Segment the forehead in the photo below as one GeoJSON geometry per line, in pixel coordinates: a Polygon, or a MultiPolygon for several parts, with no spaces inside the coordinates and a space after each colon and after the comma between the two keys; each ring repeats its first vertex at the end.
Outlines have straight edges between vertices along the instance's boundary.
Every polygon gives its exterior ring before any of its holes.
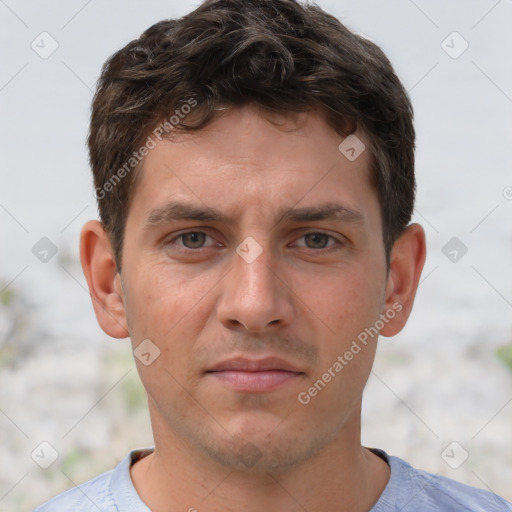
{"type": "MultiPolygon", "coordinates": [[[[195,132],[175,133],[171,139],[158,142],[145,158],[134,194],[132,205],[137,211],[137,217],[147,218],[153,210],[173,200],[190,199],[197,204],[227,211],[234,215],[242,215],[253,206],[260,215],[272,211],[274,216],[287,205],[313,206],[316,201],[333,203],[337,202],[355,210],[365,195],[375,195],[370,178],[369,150],[364,151],[352,161],[338,148],[345,139],[329,126],[320,112],[310,112],[285,116],[261,112],[254,107],[248,106],[227,111],[203,129],[195,132]]],[[[364,144],[365,135],[357,134],[359,141],[364,144]]]]}

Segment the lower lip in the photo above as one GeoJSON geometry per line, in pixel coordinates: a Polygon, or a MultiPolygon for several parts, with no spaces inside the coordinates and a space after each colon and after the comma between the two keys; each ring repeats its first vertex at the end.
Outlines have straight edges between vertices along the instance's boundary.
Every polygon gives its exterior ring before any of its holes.
{"type": "Polygon", "coordinates": [[[281,370],[255,371],[252,372],[246,371],[224,370],[226,371],[219,371],[209,372],[209,374],[223,382],[236,391],[245,392],[251,392],[255,393],[272,391],[282,387],[294,381],[304,374],[281,370]]]}

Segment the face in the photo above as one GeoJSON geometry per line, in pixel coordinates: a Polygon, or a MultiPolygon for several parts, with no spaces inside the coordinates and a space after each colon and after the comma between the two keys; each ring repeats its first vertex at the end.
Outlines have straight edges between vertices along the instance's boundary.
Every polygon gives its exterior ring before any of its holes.
{"type": "Polygon", "coordinates": [[[285,468],[307,459],[338,438],[347,426],[357,423],[362,392],[374,358],[376,335],[361,343],[361,333],[377,324],[387,307],[387,277],[378,196],[370,184],[369,151],[365,151],[352,162],[337,149],[343,139],[328,126],[320,114],[308,113],[292,119],[262,117],[253,107],[231,110],[203,130],[160,142],[146,157],[126,223],[121,281],[125,315],[134,349],[144,340],[150,341],[146,365],[137,360],[140,376],[148,394],[156,445],[167,436],[174,436],[220,463],[233,467],[285,468]]]}

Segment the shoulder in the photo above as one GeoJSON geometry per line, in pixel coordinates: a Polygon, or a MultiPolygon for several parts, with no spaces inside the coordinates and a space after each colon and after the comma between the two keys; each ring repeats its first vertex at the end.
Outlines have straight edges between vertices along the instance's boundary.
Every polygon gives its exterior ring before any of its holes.
{"type": "Polygon", "coordinates": [[[387,459],[391,469],[391,477],[382,495],[372,512],[399,510],[408,511],[419,510],[423,512],[438,511],[448,512],[453,511],[486,512],[512,512],[512,505],[500,497],[488,491],[466,485],[449,478],[413,468],[410,464],[400,458],[387,455],[387,459]]]}
{"type": "Polygon", "coordinates": [[[99,512],[115,512],[127,510],[131,512],[150,512],[138,495],[131,480],[130,471],[131,465],[153,451],[153,448],[142,449],[132,450],[115,468],[100,475],[59,495],[37,508],[34,512],[99,512]]]}
{"type": "Polygon", "coordinates": [[[110,485],[112,474],[114,470],[110,470],[92,479],[87,482],[74,487],[58,495],[34,510],[34,512],[64,512],[68,511],[79,512],[98,512],[98,508],[104,512],[117,511],[113,502],[110,491],[110,485]]]}

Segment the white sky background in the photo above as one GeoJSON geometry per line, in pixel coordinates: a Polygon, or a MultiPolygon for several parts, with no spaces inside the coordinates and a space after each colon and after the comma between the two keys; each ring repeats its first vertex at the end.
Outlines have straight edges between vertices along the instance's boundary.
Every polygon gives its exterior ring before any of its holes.
{"type": "MultiPolygon", "coordinates": [[[[512,18],[512,1],[408,1],[323,1],[318,4],[342,19],[351,28],[377,42],[389,56],[410,94],[416,113],[418,198],[416,219],[426,227],[430,252],[425,273],[440,265],[422,288],[437,290],[429,314],[446,312],[445,306],[455,297],[474,310],[467,320],[477,324],[486,322],[491,314],[494,323],[510,327],[510,306],[470,267],[474,266],[508,301],[512,302],[511,258],[512,202],[504,199],[503,190],[512,184],[512,99],[512,69],[508,60],[512,39],[509,29],[512,18]],[[449,57],[439,43],[455,29],[469,42],[469,49],[456,60],[449,57]],[[439,253],[441,248],[453,235],[461,239],[470,251],[456,266],[439,253]]],[[[2,153],[0,198],[1,274],[7,283],[28,264],[29,268],[18,279],[33,286],[48,269],[33,258],[31,247],[43,236],[48,236],[60,249],[69,244],[75,253],[78,231],[85,220],[97,215],[85,144],[92,91],[104,59],[155,21],[187,13],[198,2],[72,1],[11,1],[0,2],[0,36],[2,40],[0,92],[0,145],[2,153]],[[41,59],[29,45],[40,32],[47,31],[59,42],[59,49],[46,60],[41,59]],[[9,215],[25,227],[21,228],[9,215]]],[[[45,289],[44,296],[51,301],[51,293],[45,289]]]]}
{"type": "MultiPolygon", "coordinates": [[[[435,395],[447,389],[433,381],[444,377],[430,373],[442,364],[443,374],[454,378],[452,398],[471,380],[460,360],[472,350],[489,358],[497,346],[512,341],[512,187],[512,151],[512,67],[509,60],[512,47],[512,1],[508,0],[430,0],[357,1],[321,0],[318,4],[344,21],[350,28],[381,45],[410,93],[415,112],[417,136],[417,220],[426,228],[428,255],[415,309],[406,329],[392,341],[381,340],[383,353],[404,345],[417,359],[428,359],[426,372],[416,371],[395,382],[397,389],[417,380],[435,395]],[[443,40],[455,30],[470,44],[467,50],[455,60],[440,47],[443,40]],[[450,238],[457,237],[468,247],[468,253],[455,264],[441,252],[450,238]]],[[[85,343],[105,340],[96,324],[88,295],[70,276],[65,287],[61,265],[66,265],[66,255],[78,256],[78,234],[83,223],[97,213],[85,146],[92,91],[105,59],[156,21],[183,15],[199,2],[94,0],[50,1],[0,0],[0,174],[0,282],[24,289],[57,338],[76,336],[85,343]],[[44,30],[58,40],[59,48],[46,61],[37,55],[30,44],[44,30]],[[31,252],[32,246],[45,235],[59,248],[59,257],[43,265],[31,252]]],[[[489,411],[468,410],[474,416],[481,416],[481,424],[512,397],[512,381],[503,380],[506,387],[484,395],[489,411]]],[[[433,430],[441,430],[446,418],[427,418],[433,430]]],[[[67,270],[85,286],[80,269],[70,263],[67,270]]],[[[450,404],[442,404],[445,413],[450,404]]]]}
{"type": "MultiPolygon", "coordinates": [[[[378,43],[386,52],[411,95],[416,114],[418,199],[416,219],[426,227],[430,252],[426,272],[440,265],[430,280],[433,286],[446,288],[436,296],[440,302],[458,294],[465,302],[482,301],[485,306],[495,302],[497,317],[509,326],[510,309],[503,309],[504,301],[479,277],[477,296],[469,297],[459,283],[460,273],[467,286],[466,269],[473,265],[512,303],[512,287],[510,265],[512,222],[512,201],[507,201],[501,192],[512,183],[511,159],[512,111],[512,69],[507,59],[512,37],[507,32],[512,16],[512,1],[502,1],[481,20],[495,2],[416,2],[417,7],[407,0],[389,2],[321,1],[320,5],[344,20],[348,26],[378,43]],[[456,29],[469,43],[469,49],[455,61],[440,48],[441,40],[456,29]],[[459,237],[471,250],[456,266],[438,251],[453,236],[459,237]],[[498,207],[478,228],[473,230],[497,205],[498,207]]],[[[0,92],[2,154],[0,204],[27,229],[28,234],[0,207],[2,247],[0,261],[3,277],[8,281],[27,265],[31,267],[18,279],[33,283],[45,269],[37,265],[30,249],[42,236],[47,236],[59,246],[64,242],[76,245],[77,234],[84,220],[97,215],[85,146],[92,90],[104,60],[127,41],[138,36],[147,26],[165,17],[175,17],[189,11],[195,2],[120,2],[91,0],[77,15],[84,2],[0,2],[2,49],[0,92]],[[41,59],[30,47],[31,41],[45,29],[59,42],[59,49],[47,60],[41,59]],[[6,8],[7,4],[17,13],[19,20],[6,8]]]]}

